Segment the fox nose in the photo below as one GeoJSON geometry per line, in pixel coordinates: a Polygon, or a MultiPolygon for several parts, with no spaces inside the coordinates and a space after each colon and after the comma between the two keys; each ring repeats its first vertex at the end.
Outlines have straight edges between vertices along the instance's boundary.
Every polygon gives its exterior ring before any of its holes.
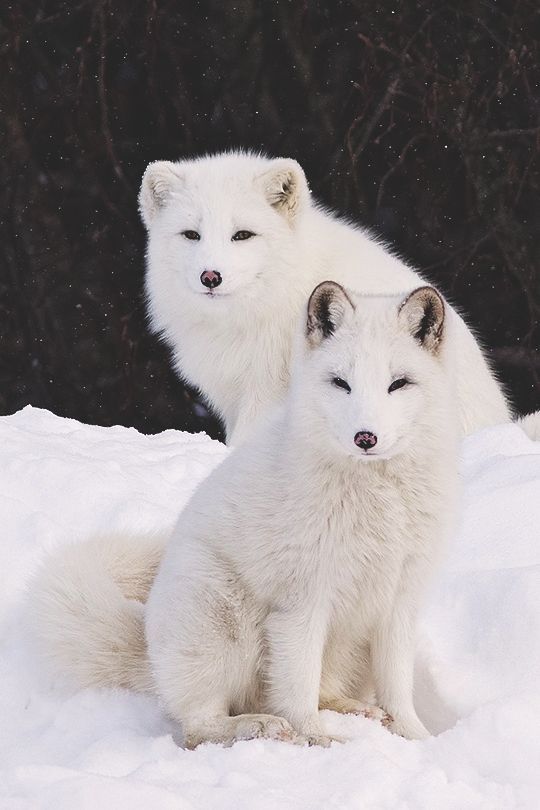
{"type": "Polygon", "coordinates": [[[364,450],[367,450],[373,447],[377,444],[377,436],[373,433],[369,431],[360,431],[354,436],[354,441],[357,446],[364,450]]]}
{"type": "Polygon", "coordinates": [[[222,278],[219,272],[215,271],[207,270],[202,272],[200,279],[201,283],[207,288],[212,289],[220,285],[222,281],[222,278]]]}

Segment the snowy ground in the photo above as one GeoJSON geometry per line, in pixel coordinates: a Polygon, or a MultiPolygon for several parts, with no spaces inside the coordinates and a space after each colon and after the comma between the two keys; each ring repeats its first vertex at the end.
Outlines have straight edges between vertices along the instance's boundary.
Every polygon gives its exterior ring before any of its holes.
{"type": "Polygon", "coordinates": [[[0,542],[0,809],[96,810],[251,810],[314,809],[441,810],[540,808],[540,443],[530,442],[519,428],[510,425],[483,432],[464,442],[462,465],[465,499],[462,527],[449,553],[422,618],[419,643],[417,701],[420,714],[436,736],[424,742],[405,742],[369,720],[324,713],[326,727],[351,739],[328,749],[304,748],[271,741],[241,742],[228,749],[207,745],[192,752],[179,749],[172,740],[173,725],[163,715],[154,699],[124,692],[87,690],[72,693],[42,672],[20,627],[25,586],[44,554],[58,544],[105,530],[129,528],[134,531],[170,526],[195,485],[225,456],[226,448],[203,435],[194,436],[173,431],[149,437],[130,429],[90,427],[31,408],[0,420],[0,513],[3,532],[0,542]]]}

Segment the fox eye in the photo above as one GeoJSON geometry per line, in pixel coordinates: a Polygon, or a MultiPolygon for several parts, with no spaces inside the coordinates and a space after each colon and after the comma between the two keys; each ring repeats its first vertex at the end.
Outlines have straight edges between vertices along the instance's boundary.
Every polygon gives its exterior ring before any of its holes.
{"type": "Polygon", "coordinates": [[[232,241],[243,241],[251,238],[255,236],[255,234],[248,230],[240,230],[235,232],[232,237],[232,241]]]}
{"type": "Polygon", "coordinates": [[[405,378],[398,378],[392,382],[388,389],[388,393],[391,393],[409,384],[409,380],[405,378]]]}
{"type": "Polygon", "coordinates": [[[332,380],[333,385],[340,388],[344,389],[347,393],[351,393],[351,388],[350,386],[346,381],[339,377],[333,377],[332,380]]]}
{"type": "Polygon", "coordinates": [[[199,241],[201,237],[199,233],[193,230],[187,230],[182,232],[182,235],[187,239],[193,241],[199,241]]]}

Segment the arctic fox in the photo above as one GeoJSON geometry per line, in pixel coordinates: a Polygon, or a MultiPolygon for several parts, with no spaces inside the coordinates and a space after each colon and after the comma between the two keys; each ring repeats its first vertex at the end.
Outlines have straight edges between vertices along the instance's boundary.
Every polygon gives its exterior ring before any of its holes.
{"type": "MultiPolygon", "coordinates": [[[[176,369],[185,380],[200,390],[225,424],[227,442],[235,444],[244,438],[269,406],[281,400],[288,385],[295,324],[313,288],[327,278],[364,294],[399,294],[425,283],[421,276],[364,231],[336,217],[312,201],[303,169],[292,159],[271,159],[247,153],[230,153],[197,159],[149,164],[143,179],[139,198],[142,217],[148,231],[146,288],[151,324],[171,348],[176,369]]],[[[457,397],[462,434],[511,419],[508,404],[471,331],[453,309],[447,306],[447,319],[454,321],[457,344],[457,397]]]]}
{"type": "Polygon", "coordinates": [[[405,296],[360,296],[332,282],[323,282],[313,291],[296,337],[290,385],[282,404],[202,483],[181,515],[144,604],[161,553],[161,540],[151,538],[139,548],[129,537],[72,547],[47,562],[34,586],[31,607],[40,641],[51,661],[84,685],[125,686],[156,691],[169,714],[181,724],[186,746],[263,736],[328,745],[320,725],[318,708],[376,716],[406,738],[423,738],[428,734],[413,706],[414,626],[419,599],[442,540],[451,526],[457,485],[457,420],[454,384],[455,341],[451,339],[442,298],[433,288],[423,287],[405,296]]]}

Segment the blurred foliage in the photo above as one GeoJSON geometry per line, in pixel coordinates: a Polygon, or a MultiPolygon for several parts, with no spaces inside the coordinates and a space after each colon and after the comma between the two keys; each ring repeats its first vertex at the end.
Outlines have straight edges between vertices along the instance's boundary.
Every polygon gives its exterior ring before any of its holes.
{"type": "Polygon", "coordinates": [[[456,301],[476,328],[521,410],[540,407],[539,311],[540,175],[540,5],[536,2],[489,0],[438,3],[407,0],[379,3],[356,0],[269,2],[86,0],[78,3],[20,0],[0,7],[1,174],[0,274],[0,411],[7,414],[29,402],[90,423],[133,425],[149,433],[168,427],[217,431],[217,425],[171,372],[166,350],[147,332],[143,303],[144,235],[135,200],[146,163],[243,145],[298,159],[306,170],[314,193],[328,204],[372,227],[456,301]]]}

